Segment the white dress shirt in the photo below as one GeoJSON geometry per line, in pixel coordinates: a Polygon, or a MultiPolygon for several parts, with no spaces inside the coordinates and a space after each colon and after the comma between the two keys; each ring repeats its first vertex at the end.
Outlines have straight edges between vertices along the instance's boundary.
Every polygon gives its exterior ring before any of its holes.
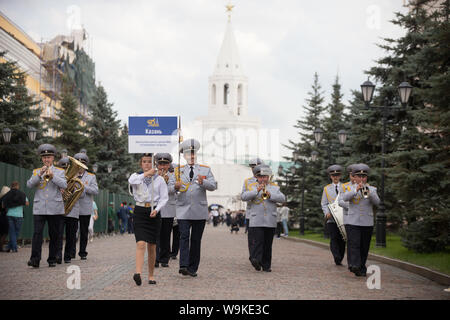
{"type": "MultiPolygon", "coordinates": [[[[133,173],[130,177],[128,181],[132,186],[133,190],[133,195],[136,202],[145,202],[152,203],[152,192],[153,194],[153,202],[156,207],[156,210],[159,211],[165,206],[169,198],[167,185],[165,181],[161,176],[157,175],[153,176],[153,193],[152,190],[152,185],[151,183],[147,185],[144,181],[144,173],[133,173]]],[[[151,179],[151,177],[148,178],[151,179]]]]}

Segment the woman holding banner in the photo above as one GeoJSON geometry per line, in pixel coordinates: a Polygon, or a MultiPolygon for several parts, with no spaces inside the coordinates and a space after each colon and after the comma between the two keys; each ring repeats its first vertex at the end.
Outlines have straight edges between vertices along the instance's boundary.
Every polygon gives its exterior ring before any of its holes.
{"type": "Polygon", "coordinates": [[[161,221],[160,209],[168,202],[168,192],[167,185],[163,178],[156,174],[156,169],[153,168],[153,163],[152,154],[146,153],[141,156],[140,161],[141,171],[132,174],[128,181],[132,187],[134,199],[136,203],[134,213],[134,227],[136,242],[136,272],[133,277],[134,280],[138,286],[142,283],[141,277],[144,261],[145,252],[146,246],[148,253],[148,276],[149,284],[156,284],[154,277],[154,270],[156,254],[156,242],[160,235],[161,221]]]}

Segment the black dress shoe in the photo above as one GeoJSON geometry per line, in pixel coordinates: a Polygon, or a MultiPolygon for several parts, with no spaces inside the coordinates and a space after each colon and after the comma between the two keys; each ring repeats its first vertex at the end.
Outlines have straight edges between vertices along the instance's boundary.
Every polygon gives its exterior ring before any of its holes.
{"type": "Polygon", "coordinates": [[[188,268],[182,267],[179,269],[179,273],[186,276],[187,275],[189,275],[189,271],[186,269],[188,268]]]}
{"type": "Polygon", "coordinates": [[[157,263],[159,262],[155,263],[155,268],[159,268],[159,263],[157,263]]]}
{"type": "Polygon", "coordinates": [[[261,270],[261,266],[258,260],[254,259],[250,259],[252,265],[255,269],[255,270],[259,271],[261,270]]]}
{"type": "Polygon", "coordinates": [[[154,280],[149,280],[148,283],[151,284],[156,284],[156,281],[154,280]]]}
{"type": "Polygon", "coordinates": [[[87,257],[85,256],[79,258],[82,260],[87,260],[87,257]]]}
{"type": "Polygon", "coordinates": [[[56,262],[58,264],[62,264],[62,259],[57,259],[56,262]]]}
{"type": "Polygon", "coordinates": [[[56,267],[56,262],[49,262],[49,267],[56,267]]]}
{"type": "Polygon", "coordinates": [[[134,274],[133,279],[135,281],[136,285],[140,286],[142,283],[141,278],[139,273],[135,273],[137,274],[134,274]]]}
{"type": "Polygon", "coordinates": [[[39,268],[39,262],[34,262],[36,261],[29,260],[27,264],[29,265],[27,266],[30,266],[34,268],[39,268]]]}
{"type": "Polygon", "coordinates": [[[196,272],[192,272],[188,270],[188,275],[190,275],[192,277],[197,277],[197,273],[196,272]]]}
{"type": "Polygon", "coordinates": [[[161,267],[168,267],[170,266],[166,263],[161,263],[161,267]]]}
{"type": "Polygon", "coordinates": [[[64,263],[71,263],[71,259],[64,259],[64,263]]]}
{"type": "Polygon", "coordinates": [[[270,269],[263,269],[264,272],[269,272],[273,271],[269,268],[270,269]]]}

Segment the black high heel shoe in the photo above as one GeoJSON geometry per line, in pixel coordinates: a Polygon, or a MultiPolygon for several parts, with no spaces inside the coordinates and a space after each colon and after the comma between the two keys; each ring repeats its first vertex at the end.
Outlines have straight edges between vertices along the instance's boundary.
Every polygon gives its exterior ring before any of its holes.
{"type": "Polygon", "coordinates": [[[156,281],[154,280],[149,280],[148,283],[151,284],[156,284],[156,281]]]}
{"type": "Polygon", "coordinates": [[[136,285],[140,286],[142,283],[142,281],[139,273],[135,273],[133,277],[134,281],[135,281],[136,285]]]}

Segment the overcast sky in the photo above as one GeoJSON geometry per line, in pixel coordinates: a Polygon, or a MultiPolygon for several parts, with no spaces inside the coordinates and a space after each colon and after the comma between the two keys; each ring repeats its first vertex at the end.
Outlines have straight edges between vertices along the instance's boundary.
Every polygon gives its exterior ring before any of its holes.
{"type": "MultiPolygon", "coordinates": [[[[67,1],[0,0],[0,10],[38,42],[51,39],[58,34],[70,34],[69,26],[83,25],[91,38],[89,51],[96,65],[96,79],[102,83],[121,120],[127,123],[128,116],[139,114],[157,115],[180,114],[185,124],[208,113],[208,77],[212,74],[226,27],[227,16],[225,11],[226,0],[193,0],[101,1],[97,0],[67,1]]],[[[319,1],[281,0],[233,0],[232,22],[244,70],[249,79],[248,99],[249,115],[260,116],[263,128],[280,129],[280,143],[286,143],[288,139],[298,140],[294,124],[301,117],[302,108],[313,80],[313,73],[317,72],[328,103],[333,82],[338,73],[343,88],[344,102],[351,99],[350,91],[356,89],[367,78],[364,74],[384,52],[375,45],[382,42],[381,37],[398,38],[405,32],[389,22],[394,16],[394,12],[406,12],[402,0],[325,0],[319,1]]]]}

